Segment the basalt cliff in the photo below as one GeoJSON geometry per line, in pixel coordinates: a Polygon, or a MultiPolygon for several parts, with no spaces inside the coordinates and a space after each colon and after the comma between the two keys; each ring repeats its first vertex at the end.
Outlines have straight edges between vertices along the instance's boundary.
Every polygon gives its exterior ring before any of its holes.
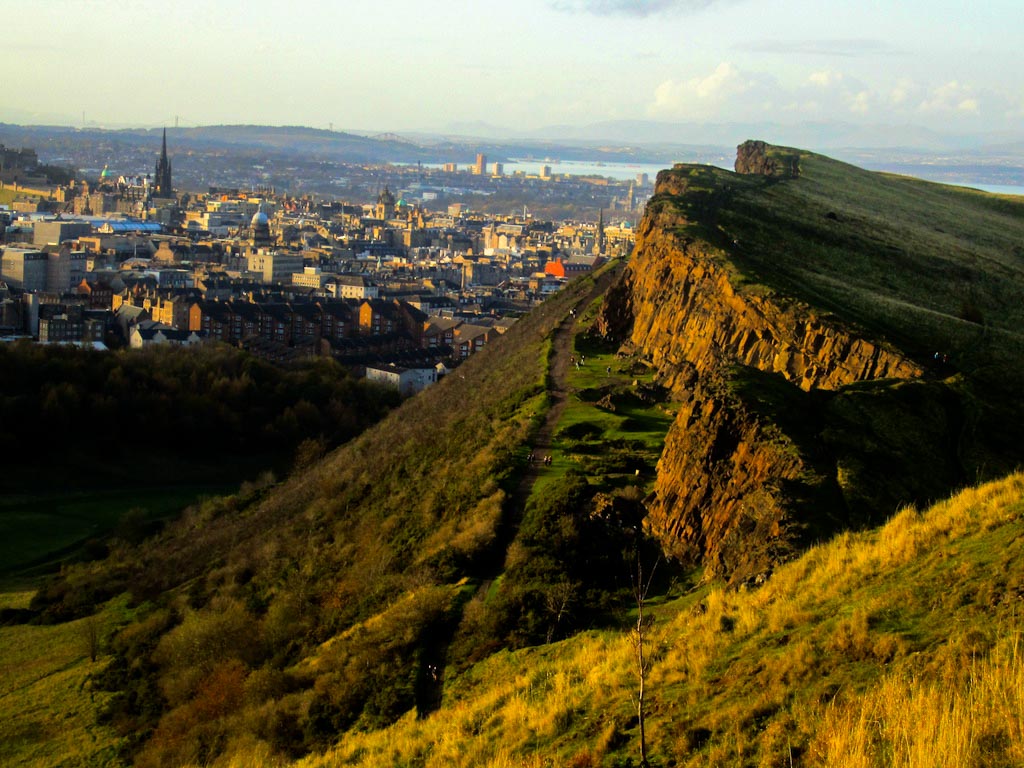
{"type": "Polygon", "coordinates": [[[907,179],[873,174],[806,152],[751,141],[739,147],[735,173],[705,166],[677,166],[658,175],[656,190],[637,231],[635,256],[603,308],[602,329],[651,366],[681,405],[658,464],[656,487],[647,500],[647,524],[670,554],[737,582],[760,577],[800,548],[840,529],[878,523],[907,503],[926,503],[984,475],[1002,473],[1021,459],[1010,427],[1022,423],[1011,392],[1020,383],[1020,308],[1009,298],[1021,279],[1024,205],[907,179]],[[964,225],[979,233],[977,239],[963,236],[964,225]]]}

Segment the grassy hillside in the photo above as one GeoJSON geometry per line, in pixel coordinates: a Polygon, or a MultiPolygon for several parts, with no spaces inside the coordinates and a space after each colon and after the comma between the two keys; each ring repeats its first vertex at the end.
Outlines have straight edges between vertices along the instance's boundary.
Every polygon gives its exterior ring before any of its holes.
{"type": "MultiPolygon", "coordinates": [[[[754,592],[724,591],[715,585],[652,599],[645,607],[650,619],[645,640],[653,661],[647,679],[646,733],[652,765],[699,766],[972,766],[1019,765],[1024,758],[1024,657],[1020,651],[1019,601],[1024,589],[1024,475],[1018,475],[962,492],[928,510],[905,509],[881,529],[841,537],[778,569],[765,586],[754,592]]],[[[421,718],[412,707],[388,728],[351,730],[323,754],[294,761],[274,751],[268,743],[242,732],[221,759],[181,765],[331,767],[336,766],[608,766],[637,764],[635,634],[628,631],[636,613],[622,613],[619,629],[591,630],[554,644],[501,652],[444,681],[441,708],[421,718]]],[[[91,670],[82,620],[57,627],[0,627],[5,662],[3,684],[5,761],[12,765],[52,765],[61,760],[112,760],[120,740],[113,728],[93,724],[91,711],[108,697],[86,680],[91,670]]],[[[437,597],[434,588],[410,588],[395,605],[401,611],[437,597]]],[[[107,631],[126,620],[124,604],[112,603],[100,617],[107,631]]],[[[245,696],[274,683],[271,674],[250,675],[245,696]]],[[[326,645],[312,664],[332,659],[326,645]]]]}
{"type": "MultiPolygon", "coordinates": [[[[778,570],[763,588],[753,592],[725,592],[709,585],[679,598],[652,601],[646,643],[653,659],[647,682],[647,734],[651,764],[667,766],[948,766],[1019,765],[1024,759],[1024,655],[1020,649],[1019,603],[1024,584],[1024,475],[965,491],[929,510],[905,509],[880,530],[844,535],[778,570]]],[[[443,710],[420,720],[411,712],[393,727],[369,733],[350,733],[326,755],[299,762],[305,768],[349,766],[585,766],[637,764],[638,746],[634,699],[637,688],[633,636],[627,631],[593,631],[553,645],[498,654],[445,686],[443,710]]],[[[263,754],[257,749],[239,754],[224,765],[251,765],[263,754]]]]}
{"type": "MultiPolygon", "coordinates": [[[[108,634],[131,617],[122,600],[113,603],[97,614],[64,623],[51,625],[9,624],[0,628],[0,765],[39,768],[60,765],[117,765],[120,740],[111,728],[97,723],[97,711],[110,696],[92,689],[89,678],[106,665],[105,658],[90,659],[90,649],[105,641],[108,634]]],[[[25,610],[34,590],[6,582],[0,589],[0,611],[25,610]]]]}
{"type": "Polygon", "coordinates": [[[762,290],[796,298],[855,322],[927,360],[936,350],[951,355],[954,365],[967,370],[996,361],[1020,371],[1024,344],[1024,304],[1019,300],[1024,268],[1024,200],[902,177],[871,172],[812,153],[786,148],[771,148],[769,152],[796,157],[800,174],[794,179],[737,174],[705,166],[677,166],[675,171],[689,188],[683,195],[655,196],[652,207],[673,206],[689,219],[692,233],[718,246],[749,290],[762,290]]]}
{"type": "Polygon", "coordinates": [[[520,487],[531,437],[538,432],[547,408],[548,357],[556,328],[594,291],[595,279],[587,277],[560,294],[442,382],[395,411],[376,428],[274,487],[257,488],[192,507],[179,523],[138,547],[116,545],[105,562],[68,569],[32,601],[44,619],[79,616],[127,590],[132,605],[153,601],[146,619],[110,641],[114,660],[95,685],[115,693],[104,717],[134,750],[144,741],[140,764],[171,765],[214,759],[240,738],[253,738],[286,755],[324,748],[345,728],[384,726],[411,707],[426,712],[435,707],[437,685],[429,670],[461,667],[492,650],[561,636],[605,611],[602,595],[616,587],[599,573],[601,548],[615,552],[605,526],[589,522],[584,510],[592,492],[585,478],[554,485],[525,507],[520,487]],[[570,616],[549,607],[557,592],[575,600],[570,616]],[[589,566],[580,553],[587,550],[595,559],[589,566]],[[140,697],[153,705],[139,710],[140,697]]]}

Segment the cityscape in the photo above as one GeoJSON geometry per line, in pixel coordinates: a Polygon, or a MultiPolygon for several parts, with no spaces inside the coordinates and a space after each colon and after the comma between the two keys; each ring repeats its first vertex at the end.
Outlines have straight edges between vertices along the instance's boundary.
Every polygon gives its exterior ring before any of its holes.
{"type": "Polygon", "coordinates": [[[557,175],[544,163],[535,174],[504,174],[501,162],[489,163],[482,152],[465,165],[348,167],[354,190],[379,184],[370,199],[338,200],[319,195],[276,194],[273,184],[248,189],[220,183],[195,192],[175,188],[173,152],[165,131],[150,174],[115,176],[107,166],[93,179],[78,178],[51,187],[33,149],[4,149],[0,181],[12,198],[0,211],[4,231],[1,279],[5,282],[0,328],[9,339],[24,335],[42,342],[82,342],[113,347],[224,341],[276,362],[327,354],[370,376],[391,381],[407,394],[479,349],[571,278],[631,253],[636,216],[653,187],[646,172],[627,182],[606,178],[557,175]],[[537,219],[528,209],[556,197],[585,210],[590,220],[537,219]],[[470,204],[487,196],[526,201],[522,212],[484,213],[470,204]],[[472,201],[444,203],[452,195],[472,201]]]}

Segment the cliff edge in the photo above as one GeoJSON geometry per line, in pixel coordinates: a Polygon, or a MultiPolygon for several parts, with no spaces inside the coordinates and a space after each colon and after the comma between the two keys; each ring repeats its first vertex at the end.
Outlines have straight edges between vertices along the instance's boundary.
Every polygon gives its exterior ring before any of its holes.
{"type": "Polygon", "coordinates": [[[655,194],[638,229],[634,258],[603,309],[603,327],[622,341],[624,351],[648,361],[682,406],[666,440],[646,522],[670,553],[736,581],[755,578],[808,543],[841,528],[879,522],[904,504],[938,499],[969,479],[1010,469],[1022,456],[1010,429],[1020,425],[1020,414],[1009,393],[1020,378],[1022,310],[1010,300],[1013,281],[1020,289],[1024,204],[926,183],[871,173],[806,152],[749,141],[737,148],[736,174],[712,167],[680,165],[659,174],[655,194]]]}

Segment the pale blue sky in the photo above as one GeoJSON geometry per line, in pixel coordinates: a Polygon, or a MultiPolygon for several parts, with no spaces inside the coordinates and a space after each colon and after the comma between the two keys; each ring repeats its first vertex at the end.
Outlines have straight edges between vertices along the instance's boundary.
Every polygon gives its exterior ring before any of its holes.
{"type": "Polygon", "coordinates": [[[975,3],[949,0],[632,0],[522,0],[518,2],[428,2],[424,0],[306,0],[299,2],[216,0],[0,0],[4,31],[0,65],[4,81],[0,121],[79,123],[84,110],[86,121],[109,125],[183,124],[259,123],[376,130],[443,130],[454,123],[480,121],[506,127],[510,135],[553,124],[583,124],[609,120],[809,122],[828,120],[904,125],[967,133],[1016,129],[1024,123],[1024,4],[1019,0],[987,0],[975,3]]]}

